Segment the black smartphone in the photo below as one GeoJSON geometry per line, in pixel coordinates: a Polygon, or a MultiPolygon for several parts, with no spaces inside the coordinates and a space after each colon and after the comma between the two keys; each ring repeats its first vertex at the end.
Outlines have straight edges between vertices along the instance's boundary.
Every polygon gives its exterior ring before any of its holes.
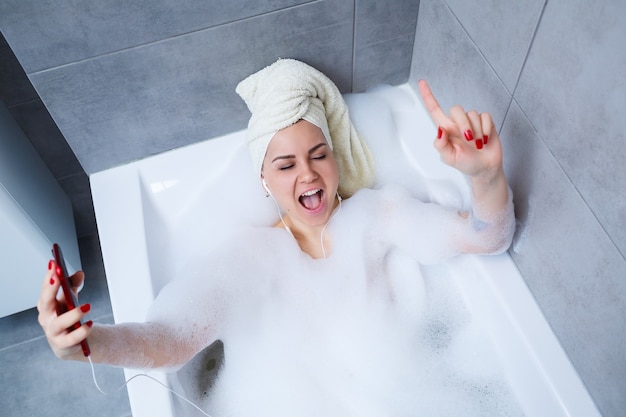
{"type": "MultiPolygon", "coordinates": [[[[52,249],[52,253],[55,260],[57,277],[59,278],[61,287],[66,301],[68,311],[78,307],[78,301],[76,295],[71,290],[70,280],[60,246],[54,242],[52,249]]],[[[86,339],[81,342],[81,346],[84,356],[87,357],[90,355],[90,350],[86,339]]],[[[73,330],[78,329],[81,325],[80,321],[73,324],[70,328],[73,330]]],[[[62,312],[57,304],[57,311],[59,315],[62,312]]]]}

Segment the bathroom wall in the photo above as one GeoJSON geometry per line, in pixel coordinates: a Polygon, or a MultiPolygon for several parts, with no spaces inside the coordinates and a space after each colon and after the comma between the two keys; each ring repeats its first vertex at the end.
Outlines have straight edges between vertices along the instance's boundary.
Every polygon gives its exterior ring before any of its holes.
{"type": "Polygon", "coordinates": [[[49,169],[53,175],[70,198],[74,211],[74,219],[78,238],[96,234],[96,227],[94,211],[91,199],[89,181],[86,174],[37,93],[2,33],[0,24],[0,98],[49,169]]]}
{"type": "Polygon", "coordinates": [[[314,1],[297,0],[208,2],[199,0],[134,2],[88,0],[81,2],[62,0],[44,5],[35,0],[14,1],[2,0],[0,4],[0,26],[4,35],[83,168],[88,174],[245,127],[249,114],[243,102],[234,91],[237,83],[246,76],[281,57],[300,58],[327,73],[344,92],[359,91],[381,82],[402,83],[408,78],[419,0],[399,0],[384,5],[373,0],[336,0],[314,1]]]}
{"type": "MultiPolygon", "coordinates": [[[[127,393],[123,390],[110,397],[103,396],[92,385],[75,382],[89,380],[91,370],[84,364],[62,362],[53,355],[37,322],[37,309],[30,309],[0,319],[0,367],[3,373],[0,383],[0,401],[4,416],[56,416],[65,414],[69,411],[94,416],[124,417],[131,416],[127,393]],[[67,404],[59,399],[69,399],[67,404]]],[[[24,133],[17,136],[36,148],[40,156],[72,201],[81,260],[87,279],[80,300],[87,300],[92,304],[91,319],[99,323],[112,323],[113,319],[91,200],[88,178],[42,103],[12,51],[0,32],[0,106],[6,106],[14,120],[24,133]]],[[[119,387],[123,382],[123,370],[98,366],[97,371],[99,382],[105,387],[119,387]]],[[[10,279],[39,279],[32,276],[22,277],[17,274],[10,279]]],[[[39,265],[42,278],[47,259],[39,265]]],[[[38,295],[33,293],[33,303],[38,295]]],[[[6,140],[0,136],[0,141],[6,140]]]]}
{"type": "Polygon", "coordinates": [[[598,2],[575,0],[567,2],[546,0],[517,1],[513,0],[428,0],[420,4],[410,82],[423,78],[429,80],[444,109],[458,102],[466,108],[491,111],[500,129],[505,155],[505,170],[514,193],[518,228],[510,253],[551,325],[596,402],[604,417],[622,416],[626,407],[626,321],[626,138],[626,119],[622,116],[626,103],[626,20],[626,3],[620,0],[598,2]]]}

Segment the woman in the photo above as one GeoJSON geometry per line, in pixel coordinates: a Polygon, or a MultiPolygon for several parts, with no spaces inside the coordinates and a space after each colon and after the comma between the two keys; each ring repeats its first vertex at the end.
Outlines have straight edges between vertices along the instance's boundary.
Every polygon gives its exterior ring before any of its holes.
{"type": "MultiPolygon", "coordinates": [[[[259,384],[251,384],[247,390],[236,366],[250,373],[263,373],[238,346],[262,346],[269,340],[281,340],[279,352],[306,351],[312,345],[311,334],[327,340],[356,331],[361,346],[375,344],[367,333],[374,328],[385,333],[388,321],[376,327],[378,309],[372,308],[370,288],[383,285],[391,249],[398,247],[420,263],[429,264],[459,253],[500,253],[509,247],[514,227],[511,196],[503,171],[500,139],[489,113],[466,112],[457,105],[446,116],[424,81],[419,82],[419,91],[438,129],[435,145],[444,162],[468,176],[472,194],[472,212],[452,210],[414,200],[395,190],[368,190],[373,180],[372,157],[352,126],[339,91],[327,77],[307,65],[293,60],[280,60],[243,81],[237,88],[252,113],[249,128],[249,145],[254,165],[264,189],[280,208],[280,221],[272,228],[237,235],[211,258],[211,279],[184,282],[165,288],[156,300],[147,322],[95,327],[90,320],[74,331],[66,330],[89,312],[89,305],[56,315],[58,283],[53,261],[49,265],[38,304],[39,321],[55,354],[62,359],[85,360],[79,343],[88,337],[94,362],[137,368],[178,368],[216,339],[225,340],[227,364],[223,381],[237,381],[239,394],[255,397],[259,384]],[[320,315],[345,322],[341,332],[330,332],[312,320],[320,315]],[[314,285],[294,287],[293,282],[305,269],[321,277],[314,285]],[[240,253],[237,244],[244,240],[259,248],[251,253],[240,253]],[[361,304],[348,307],[342,300],[346,292],[361,304]],[[245,273],[251,269],[263,272],[252,278],[245,273]],[[357,323],[366,315],[368,331],[357,323]],[[347,219],[360,218],[358,227],[347,219]],[[293,340],[306,340],[304,346],[293,340]],[[262,324],[272,323],[261,331],[262,324]]],[[[294,376],[314,372],[309,366],[306,370],[284,373],[282,378],[295,386],[294,376]]],[[[359,365],[343,370],[337,378],[351,382],[359,365]]],[[[80,271],[71,278],[76,289],[85,278],[80,271]]],[[[304,354],[290,362],[291,369],[309,358],[304,354]]],[[[206,268],[199,267],[188,275],[205,274],[206,268]]],[[[301,410],[304,397],[295,402],[294,409],[301,410]]],[[[396,348],[403,343],[389,335],[396,348]]],[[[380,384],[380,373],[369,382],[380,384]]],[[[285,361],[284,356],[274,355],[275,362],[285,361]]],[[[336,363],[349,363],[348,356],[336,363]]]]}

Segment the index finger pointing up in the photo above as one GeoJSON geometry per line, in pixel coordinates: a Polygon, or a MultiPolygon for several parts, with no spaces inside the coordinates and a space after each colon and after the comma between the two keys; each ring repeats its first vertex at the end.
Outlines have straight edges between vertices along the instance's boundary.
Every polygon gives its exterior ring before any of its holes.
{"type": "Polygon", "coordinates": [[[433,120],[438,126],[450,126],[451,121],[442,109],[433,94],[428,84],[425,80],[420,80],[418,83],[418,88],[425,105],[433,120]]]}

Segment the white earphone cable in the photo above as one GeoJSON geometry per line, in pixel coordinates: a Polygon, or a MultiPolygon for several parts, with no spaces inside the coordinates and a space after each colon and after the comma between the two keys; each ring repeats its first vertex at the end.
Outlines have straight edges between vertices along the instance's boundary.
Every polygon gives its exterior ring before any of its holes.
{"type": "Polygon", "coordinates": [[[320,234],[320,243],[324,259],[328,258],[326,253],[323,239],[325,230],[328,225],[333,219],[341,210],[342,204],[342,200],[341,196],[337,193],[337,195],[339,206],[336,212],[332,215],[324,226],[320,234]]]}
{"type": "Polygon", "coordinates": [[[91,356],[87,356],[88,360],[90,364],[92,373],[93,381],[96,387],[102,394],[107,395],[111,395],[121,390],[129,384],[133,379],[140,377],[145,377],[157,383],[170,392],[188,404],[195,408],[198,412],[207,417],[212,417],[204,411],[198,406],[194,403],[182,395],[173,390],[155,378],[149,375],[145,374],[138,374],[132,377],[119,387],[111,392],[107,392],[102,389],[98,383],[96,378],[95,369],[91,356]]]}
{"type": "Polygon", "coordinates": [[[272,194],[268,192],[267,197],[270,197],[272,201],[273,201],[275,205],[281,222],[285,228],[287,232],[289,232],[290,235],[295,238],[292,233],[290,228],[288,226],[284,220],[280,207],[272,194]]]}

